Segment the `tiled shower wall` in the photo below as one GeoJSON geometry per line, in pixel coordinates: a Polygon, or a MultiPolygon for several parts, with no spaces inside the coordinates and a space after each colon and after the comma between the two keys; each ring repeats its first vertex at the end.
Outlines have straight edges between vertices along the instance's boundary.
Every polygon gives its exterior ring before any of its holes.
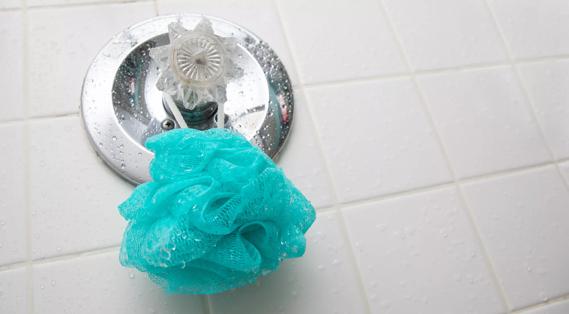
{"type": "Polygon", "coordinates": [[[558,314],[569,312],[569,0],[166,0],[129,2],[101,0],[0,0],[0,313],[302,313],[511,313],[558,314]],[[304,258],[286,262],[278,272],[260,280],[257,285],[212,297],[166,296],[137,271],[120,267],[117,254],[124,223],[115,208],[133,188],[105,167],[89,146],[78,116],[81,82],[91,60],[110,37],[133,23],[156,15],[186,12],[216,15],[245,26],[266,40],[277,51],[293,78],[297,102],[293,132],[279,163],[317,207],[318,220],[308,234],[308,251],[304,258]]]}

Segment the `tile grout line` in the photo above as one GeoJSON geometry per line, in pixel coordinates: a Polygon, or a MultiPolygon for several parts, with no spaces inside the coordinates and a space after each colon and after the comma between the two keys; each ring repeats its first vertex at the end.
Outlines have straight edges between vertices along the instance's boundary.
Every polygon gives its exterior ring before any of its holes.
{"type": "MultiPolygon", "coordinates": [[[[544,145],[548,151],[558,174],[561,178],[563,184],[567,192],[569,192],[569,184],[562,172],[555,154],[548,141],[542,126],[537,116],[535,105],[527,87],[523,79],[523,77],[517,63],[513,57],[513,53],[508,41],[507,41],[503,30],[495,12],[488,0],[482,0],[488,12],[491,16],[494,24],[494,26],[498,33],[505,49],[508,60],[513,71],[519,87],[522,91],[523,96],[526,100],[527,104],[532,120],[537,127],[540,136],[544,145]]],[[[543,306],[548,303],[547,301],[525,308],[538,308],[543,306]]],[[[514,311],[510,311],[518,313],[518,310],[514,311]]],[[[522,313],[523,309],[521,309],[522,313]]]]}
{"type": "Polygon", "coordinates": [[[111,245],[109,246],[87,250],[60,255],[53,256],[32,260],[32,264],[35,266],[59,262],[63,261],[67,261],[81,258],[96,255],[103,254],[116,251],[120,248],[120,245],[111,245]]]}
{"type": "Polygon", "coordinates": [[[547,301],[534,304],[519,308],[520,309],[513,310],[509,313],[514,314],[520,314],[525,313],[548,306],[557,304],[562,303],[568,300],[569,300],[569,293],[568,293],[552,299],[551,299],[547,301]]]}
{"type": "MultiPolygon", "coordinates": [[[[492,259],[482,239],[481,232],[475,221],[472,208],[469,206],[461,185],[466,182],[458,178],[454,169],[447,149],[436,125],[426,97],[422,89],[416,80],[414,79],[416,88],[422,103],[431,123],[443,154],[450,171],[451,176],[453,181],[454,189],[458,196],[459,203],[462,207],[477,243],[483,257],[483,261],[500,298],[501,304],[507,311],[511,307],[509,299],[507,298],[505,290],[499,279],[492,259]]],[[[545,165],[539,163],[536,167],[541,167],[545,165]]],[[[525,167],[521,171],[531,168],[529,167],[525,167]]]]}
{"type": "MultiPolygon", "coordinates": [[[[352,207],[370,204],[388,200],[392,200],[417,194],[429,192],[440,189],[454,186],[455,182],[451,180],[451,181],[425,186],[375,196],[344,202],[339,202],[338,205],[344,207],[352,207]]],[[[521,174],[528,171],[532,171],[543,168],[550,167],[556,165],[552,162],[545,162],[517,168],[508,169],[496,172],[456,180],[461,184],[468,184],[487,180],[491,180],[505,176],[521,174]]],[[[331,210],[330,207],[324,207],[320,210],[323,212],[327,212],[331,210]]]]}
{"type": "MultiPolygon", "coordinates": [[[[306,112],[311,126],[310,127],[315,136],[314,136],[317,148],[321,157],[324,162],[324,169],[326,174],[326,178],[331,188],[332,196],[332,204],[338,203],[337,190],[335,183],[333,179],[330,171],[330,167],[325,156],[323,145],[320,139],[319,133],[314,119],[313,118],[313,113],[309,106],[310,100],[303,87],[299,86],[297,89],[302,95],[306,102],[306,112]]],[[[294,68],[298,73],[298,67],[297,67],[293,50],[291,48],[289,37],[286,30],[278,2],[278,0],[272,0],[273,6],[276,11],[283,34],[287,48],[291,54],[291,63],[294,68]]],[[[330,207],[335,207],[333,206],[327,206],[330,207]]]]}
{"type": "Polygon", "coordinates": [[[9,12],[20,11],[23,9],[20,7],[7,7],[3,8],[0,8],[0,13],[3,12],[9,12]]]}
{"type": "Polygon", "coordinates": [[[10,263],[0,266],[0,273],[7,271],[10,271],[15,269],[22,268],[27,269],[28,262],[27,259],[19,262],[10,263]]]}
{"type": "MultiPolygon", "coordinates": [[[[383,75],[341,80],[330,81],[311,83],[300,84],[296,85],[297,89],[307,90],[315,88],[340,86],[376,81],[382,81],[402,79],[409,79],[413,77],[413,73],[409,72],[410,73],[403,73],[383,75]]],[[[423,70],[415,71],[415,76],[431,75],[455,73],[462,71],[467,71],[484,70],[503,67],[511,66],[511,63],[494,63],[480,64],[468,66],[457,67],[428,70],[423,70]]],[[[3,120],[0,120],[0,125],[11,123],[32,120],[30,121],[66,117],[79,115],[79,111],[70,112],[32,116],[28,115],[28,117],[3,120]]],[[[523,60],[518,64],[527,64],[539,62],[554,61],[565,61],[569,60],[569,54],[557,57],[550,58],[546,57],[542,57],[533,59],[527,59],[523,60]]],[[[134,2],[126,2],[130,3],[134,2]]]]}
{"type": "MultiPolygon", "coordinates": [[[[347,251],[350,262],[350,267],[356,279],[358,290],[358,296],[362,299],[366,314],[371,312],[371,307],[361,272],[357,263],[355,254],[348,235],[346,223],[338,207],[333,204],[338,204],[338,189],[332,176],[330,164],[324,150],[318,126],[314,117],[314,113],[309,105],[310,101],[310,96],[306,94],[305,90],[301,85],[298,89],[302,92],[306,102],[306,112],[311,125],[312,130],[315,136],[315,142],[324,164],[324,170],[326,174],[326,178],[330,187],[332,195],[332,205],[331,210],[326,212],[334,212],[338,220],[342,238],[348,247],[347,251]]],[[[291,55],[291,63],[294,68],[299,81],[302,83],[300,71],[296,63],[297,57],[294,51],[292,42],[286,28],[279,3],[279,0],[272,0],[272,4],[277,14],[287,49],[291,55]]]]}
{"type": "Polygon", "coordinates": [[[502,304],[507,312],[512,308],[510,301],[507,297],[505,289],[502,284],[496,272],[494,263],[486,247],[483,242],[480,229],[476,223],[474,218],[473,211],[466,198],[466,196],[460,183],[457,181],[455,181],[456,186],[455,188],[459,196],[459,201],[465,210],[468,220],[474,233],[483,256],[485,261],[486,266],[490,273],[493,282],[499,293],[502,304]]]}
{"type": "MultiPolygon", "coordinates": [[[[346,202],[323,207],[317,209],[317,214],[325,214],[332,213],[336,211],[343,211],[349,208],[393,200],[422,193],[426,193],[446,188],[450,188],[454,186],[454,182],[449,182],[422,187],[412,189],[373,197],[346,202]]],[[[474,182],[478,182],[482,180],[490,180],[504,176],[520,174],[524,172],[531,171],[553,166],[555,163],[549,162],[520,168],[507,170],[497,173],[493,173],[476,177],[473,177],[461,180],[460,184],[469,184],[474,182]]],[[[118,248],[121,245],[118,244],[105,247],[91,249],[67,254],[51,256],[45,258],[31,259],[32,264],[39,264],[64,260],[95,254],[118,248]]],[[[25,266],[27,262],[18,262],[1,265],[0,272],[25,266]]]]}
{"type": "Polygon", "coordinates": [[[503,43],[507,56],[508,60],[513,71],[524,98],[526,99],[528,108],[533,121],[536,125],[543,143],[550,155],[555,165],[556,170],[561,179],[566,190],[569,194],[569,183],[567,178],[563,174],[560,168],[558,160],[545,134],[543,127],[539,121],[535,104],[524,80],[520,70],[513,56],[512,50],[506,38],[502,28],[499,22],[496,14],[488,0],[483,0],[487,10],[491,16],[495,27],[503,43]]]}
{"type": "Polygon", "coordinates": [[[364,304],[366,308],[367,313],[372,313],[371,306],[370,297],[366,288],[363,280],[364,276],[358,262],[358,258],[356,256],[355,247],[352,243],[349,230],[342,209],[339,205],[334,212],[338,220],[339,224],[340,230],[342,237],[346,243],[349,262],[350,262],[352,270],[355,274],[357,281],[358,287],[361,291],[359,296],[364,300],[364,304]]]}
{"type": "Polygon", "coordinates": [[[80,115],[79,111],[75,112],[73,112],[60,114],[50,115],[35,116],[31,116],[20,118],[11,119],[7,120],[0,121],[0,125],[11,124],[9,123],[28,122],[39,121],[55,119],[69,117],[79,117],[80,115]]]}
{"type": "Polygon", "coordinates": [[[492,260],[483,243],[479,229],[475,222],[471,209],[467,204],[465,196],[460,186],[460,182],[456,175],[449,155],[441,135],[440,135],[432,114],[429,107],[427,99],[421,88],[416,76],[414,68],[406,52],[400,35],[397,31],[385,4],[384,0],[378,0],[381,13],[385,18],[390,29],[395,38],[399,50],[408,67],[411,72],[411,79],[417,91],[423,110],[426,114],[430,125],[437,140],[440,149],[444,157],[455,187],[455,191],[458,194],[459,202],[463,207],[469,223],[476,239],[478,245],[484,258],[485,265],[497,290],[502,305],[507,311],[510,307],[509,301],[506,296],[505,291],[499,280],[492,260]]]}
{"type": "Polygon", "coordinates": [[[506,48],[508,58],[511,62],[511,66],[513,69],[514,74],[522,92],[524,98],[526,99],[528,108],[533,121],[536,125],[545,147],[548,151],[559,176],[561,176],[561,180],[567,192],[569,193],[569,183],[561,170],[560,163],[563,162],[558,159],[546,136],[543,127],[539,121],[535,102],[530,92],[526,82],[517,63],[513,59],[511,50],[508,44],[496,17],[495,14],[487,0],[484,0],[493,19],[494,19],[495,25],[506,48]]]}
{"type": "Polygon", "coordinates": [[[537,125],[537,127],[544,141],[545,146],[549,152],[553,161],[553,165],[554,165],[558,174],[561,178],[563,184],[567,192],[569,193],[569,184],[561,169],[560,164],[564,161],[559,161],[549,143],[545,135],[545,133],[537,117],[537,111],[535,107],[535,104],[531,97],[528,89],[518,67],[514,64],[514,71],[518,78],[518,82],[522,90],[523,90],[528,103],[530,114],[537,125]]]}
{"type": "Polygon", "coordinates": [[[551,157],[555,164],[558,174],[560,175],[567,190],[569,193],[569,186],[560,169],[557,158],[546,137],[542,126],[538,119],[534,102],[526,85],[520,70],[513,56],[513,53],[509,44],[504,34],[502,27],[498,21],[497,16],[490,4],[488,0],[484,0],[487,9],[492,18],[495,27],[503,43],[510,65],[513,69],[517,81],[528,104],[530,114],[539,131],[541,137],[545,146],[549,152],[551,157]]]}
{"type": "MultiPolygon", "coordinates": [[[[444,67],[435,69],[417,70],[408,69],[411,71],[391,74],[379,75],[348,79],[325,81],[310,83],[304,83],[303,86],[309,89],[313,88],[333,86],[357,83],[381,80],[391,80],[396,79],[409,78],[414,75],[417,76],[422,76],[447,74],[465,71],[469,71],[484,70],[509,66],[512,66],[509,61],[499,61],[495,62],[478,63],[466,65],[450,67],[444,67]]],[[[565,61],[569,59],[569,55],[553,55],[547,57],[523,58],[516,61],[519,64],[531,64],[552,61],[565,61]]]]}
{"type": "MultiPolygon", "coordinates": [[[[27,309],[28,313],[35,313],[35,302],[33,266],[32,251],[32,244],[33,238],[32,234],[31,197],[31,132],[29,123],[24,123],[24,175],[25,177],[24,198],[26,234],[26,270],[27,302],[27,309]]],[[[29,66],[29,21],[27,0],[21,0],[22,12],[21,18],[22,28],[22,74],[22,87],[24,114],[26,118],[29,116],[30,109],[29,100],[29,78],[28,80],[29,66]]]]}

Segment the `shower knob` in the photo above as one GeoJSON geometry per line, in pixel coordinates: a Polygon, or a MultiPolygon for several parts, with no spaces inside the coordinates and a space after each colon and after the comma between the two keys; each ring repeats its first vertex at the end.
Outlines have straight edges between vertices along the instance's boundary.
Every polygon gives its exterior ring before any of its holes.
{"type": "Polygon", "coordinates": [[[189,127],[202,130],[214,127],[225,127],[241,134],[271,157],[275,158],[283,146],[288,135],[292,121],[294,102],[291,84],[287,72],[275,52],[263,41],[248,30],[222,19],[200,15],[185,14],[157,17],[137,24],[116,35],[97,55],[86,75],[83,86],[81,102],[81,112],[85,127],[92,143],[99,156],[115,171],[134,184],[149,181],[148,165],[153,156],[143,145],[148,137],[180,127],[189,127]]]}

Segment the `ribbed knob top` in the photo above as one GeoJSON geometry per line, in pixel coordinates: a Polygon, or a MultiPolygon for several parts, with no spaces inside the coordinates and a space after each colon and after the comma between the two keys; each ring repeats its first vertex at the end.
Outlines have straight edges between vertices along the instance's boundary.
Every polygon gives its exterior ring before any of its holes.
{"type": "Polygon", "coordinates": [[[179,78],[189,83],[206,85],[210,82],[217,80],[223,74],[224,58],[225,58],[222,46],[217,39],[206,35],[198,34],[189,34],[180,39],[173,51],[173,61],[175,69],[179,78]]]}

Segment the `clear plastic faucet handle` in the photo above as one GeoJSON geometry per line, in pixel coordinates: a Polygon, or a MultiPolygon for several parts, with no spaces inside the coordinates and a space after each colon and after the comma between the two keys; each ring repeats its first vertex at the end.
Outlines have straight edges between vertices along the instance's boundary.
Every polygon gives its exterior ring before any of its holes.
{"type": "Polygon", "coordinates": [[[189,84],[194,84],[207,85],[215,82],[224,73],[225,53],[219,40],[211,36],[195,32],[187,34],[176,40],[172,49],[172,59],[173,67],[179,79],[185,81],[189,84]]]}

